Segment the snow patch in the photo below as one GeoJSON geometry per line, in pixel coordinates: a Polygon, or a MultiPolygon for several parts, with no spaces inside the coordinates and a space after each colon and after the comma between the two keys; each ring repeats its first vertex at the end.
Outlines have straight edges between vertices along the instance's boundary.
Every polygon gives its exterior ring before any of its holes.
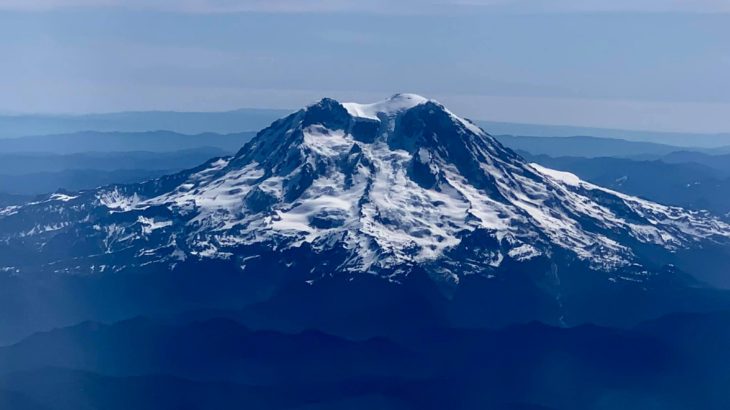
{"type": "Polygon", "coordinates": [[[568,185],[577,187],[581,185],[582,181],[578,176],[569,172],[555,170],[548,168],[544,167],[536,163],[531,163],[530,166],[531,166],[540,173],[558,181],[564,183],[568,185]]]}
{"type": "Polygon", "coordinates": [[[366,118],[375,120],[379,120],[381,116],[391,117],[399,113],[428,102],[429,100],[417,94],[402,93],[397,94],[386,100],[370,104],[346,103],[342,104],[351,116],[355,117],[366,118]]]}

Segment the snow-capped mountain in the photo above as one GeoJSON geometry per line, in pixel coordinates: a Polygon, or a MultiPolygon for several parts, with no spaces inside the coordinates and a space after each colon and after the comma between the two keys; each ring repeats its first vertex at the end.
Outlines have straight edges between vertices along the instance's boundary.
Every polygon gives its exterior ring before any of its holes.
{"type": "Polygon", "coordinates": [[[215,159],[193,170],[135,185],[116,185],[73,194],[54,194],[44,200],[0,210],[0,269],[20,275],[27,271],[83,275],[140,268],[171,269],[188,261],[223,260],[243,271],[265,252],[279,252],[279,269],[297,271],[310,281],[340,273],[374,273],[395,281],[417,265],[437,280],[455,286],[464,275],[476,274],[489,278],[505,273],[503,267],[540,260],[552,266],[568,260],[604,274],[606,281],[642,282],[662,271],[644,259],[642,248],[670,253],[711,243],[724,243],[730,236],[729,225],[704,213],[655,204],[580,181],[576,176],[527,163],[471,122],[456,115],[437,102],[413,94],[398,94],[387,100],[365,105],[325,99],[273,123],[232,157],[215,159]],[[287,256],[294,252],[328,256],[302,260],[287,256]]]}

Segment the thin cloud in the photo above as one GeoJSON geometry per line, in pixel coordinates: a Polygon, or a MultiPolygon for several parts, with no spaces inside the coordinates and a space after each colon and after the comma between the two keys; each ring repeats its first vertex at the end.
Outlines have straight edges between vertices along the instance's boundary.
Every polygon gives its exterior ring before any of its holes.
{"type": "Polygon", "coordinates": [[[697,13],[720,12],[730,12],[730,0],[596,0],[508,0],[502,1],[497,4],[493,1],[487,0],[461,0],[463,4],[469,4],[477,6],[496,7],[517,11],[521,10],[551,12],[682,12],[697,13]]]}
{"type": "Polygon", "coordinates": [[[363,2],[348,0],[0,0],[0,9],[28,11],[44,11],[74,8],[110,8],[163,11],[189,13],[223,13],[246,12],[277,12],[286,13],[309,12],[334,12],[384,10],[391,8],[388,2],[378,0],[363,4],[363,2]]]}
{"type": "Polygon", "coordinates": [[[0,0],[0,10],[45,11],[74,8],[111,8],[189,13],[225,13],[248,12],[288,13],[349,12],[398,13],[412,13],[437,12],[462,8],[477,8],[487,10],[513,12],[678,12],[701,13],[730,13],[730,0],[430,0],[372,0],[368,1],[356,0],[0,0]]]}

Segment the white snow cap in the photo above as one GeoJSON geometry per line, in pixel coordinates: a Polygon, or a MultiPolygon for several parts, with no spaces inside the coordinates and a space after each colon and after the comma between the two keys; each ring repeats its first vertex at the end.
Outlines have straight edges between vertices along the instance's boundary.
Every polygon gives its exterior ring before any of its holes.
{"type": "Polygon", "coordinates": [[[396,115],[396,114],[427,102],[432,101],[420,95],[408,93],[398,93],[385,100],[370,104],[346,103],[342,104],[351,116],[379,120],[379,115],[390,116],[396,115]]]}

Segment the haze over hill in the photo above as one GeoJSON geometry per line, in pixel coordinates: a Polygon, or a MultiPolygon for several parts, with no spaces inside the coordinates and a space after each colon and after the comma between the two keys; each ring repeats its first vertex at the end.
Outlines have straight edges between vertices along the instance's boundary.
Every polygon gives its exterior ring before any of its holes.
{"type": "Polygon", "coordinates": [[[17,115],[0,115],[0,138],[10,138],[54,134],[70,134],[90,131],[105,132],[131,133],[165,131],[183,134],[202,134],[209,133],[230,134],[255,131],[268,125],[277,118],[288,113],[288,110],[256,109],[241,109],[227,112],[167,112],[163,111],[129,112],[77,115],[45,115],[39,114],[17,115]]]}
{"type": "Polygon", "coordinates": [[[699,133],[642,131],[588,127],[544,125],[511,123],[488,121],[477,121],[478,124],[488,130],[494,135],[528,136],[539,137],[589,137],[613,139],[640,142],[646,142],[663,145],[712,149],[713,148],[730,146],[730,133],[707,134],[699,133]]]}
{"type": "MultiPolygon", "coordinates": [[[[265,127],[278,118],[287,114],[292,110],[268,109],[239,109],[239,110],[220,112],[126,112],[102,114],[72,115],[30,115],[0,116],[0,139],[51,134],[70,134],[89,131],[104,132],[136,133],[161,130],[184,134],[203,134],[207,133],[228,134],[237,134],[255,131],[265,127]]],[[[730,145],[730,133],[724,134],[680,133],[624,130],[614,129],[497,122],[477,119],[476,123],[495,135],[547,137],[567,137],[584,136],[647,142],[672,146],[706,148],[715,148],[730,145]]],[[[185,145],[177,148],[184,149],[185,145]]]]}

